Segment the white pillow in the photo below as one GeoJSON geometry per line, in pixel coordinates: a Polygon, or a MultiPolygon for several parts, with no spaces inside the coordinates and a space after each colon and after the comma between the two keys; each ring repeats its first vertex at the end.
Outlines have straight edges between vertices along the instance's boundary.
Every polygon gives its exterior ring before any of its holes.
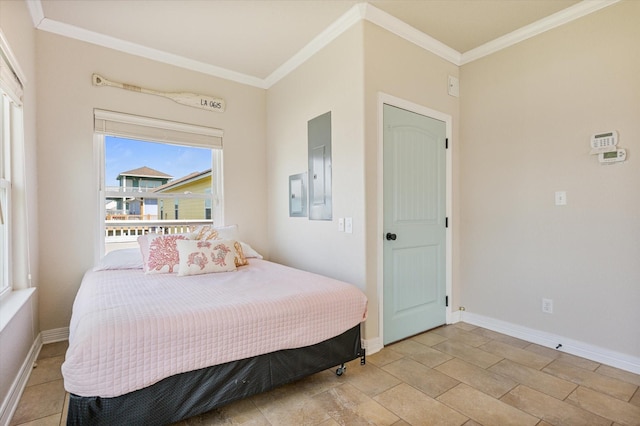
{"type": "Polygon", "coordinates": [[[235,260],[237,252],[234,245],[237,241],[229,240],[177,240],[176,242],[179,255],[179,263],[178,274],[179,276],[203,274],[217,272],[226,272],[236,270],[236,264],[235,260]]]}
{"type": "Polygon", "coordinates": [[[244,255],[245,258],[254,258],[263,259],[263,256],[261,255],[248,244],[244,242],[241,242],[241,245],[244,255]]]}
{"type": "Polygon", "coordinates": [[[129,249],[122,249],[114,250],[106,254],[93,269],[93,271],[126,269],[143,269],[143,258],[140,249],[136,248],[131,248],[129,249]]]}

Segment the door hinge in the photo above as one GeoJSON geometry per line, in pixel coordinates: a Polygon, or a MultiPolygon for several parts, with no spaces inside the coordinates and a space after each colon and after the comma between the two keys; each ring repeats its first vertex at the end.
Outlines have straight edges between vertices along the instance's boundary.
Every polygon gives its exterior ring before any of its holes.
{"type": "Polygon", "coordinates": [[[445,296],[445,306],[448,307],[449,305],[448,300],[448,296],[449,295],[445,296]]]}
{"type": "Polygon", "coordinates": [[[445,220],[445,228],[448,228],[448,217],[446,217],[445,220]]]}
{"type": "Polygon", "coordinates": [[[445,138],[445,149],[448,149],[449,145],[448,142],[448,138],[445,138]]]}

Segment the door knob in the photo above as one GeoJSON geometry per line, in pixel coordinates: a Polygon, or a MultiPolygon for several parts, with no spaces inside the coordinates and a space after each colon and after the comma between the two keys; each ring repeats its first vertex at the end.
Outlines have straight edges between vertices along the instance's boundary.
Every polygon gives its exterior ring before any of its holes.
{"type": "Polygon", "coordinates": [[[386,239],[389,240],[396,240],[397,236],[396,234],[392,233],[387,233],[386,235],[386,239]]]}

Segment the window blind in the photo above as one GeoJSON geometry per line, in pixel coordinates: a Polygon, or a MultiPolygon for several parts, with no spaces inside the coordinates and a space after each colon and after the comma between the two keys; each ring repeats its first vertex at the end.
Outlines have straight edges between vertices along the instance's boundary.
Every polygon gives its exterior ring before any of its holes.
{"type": "Polygon", "coordinates": [[[8,58],[9,51],[7,46],[5,45],[4,38],[0,31],[0,86],[5,93],[18,105],[22,105],[23,89],[23,84],[17,73],[8,58]]]}
{"type": "Polygon", "coordinates": [[[222,148],[223,131],[219,129],[134,115],[110,111],[94,109],[94,131],[100,134],[109,135],[139,140],[183,144],[208,148],[222,148]]]}

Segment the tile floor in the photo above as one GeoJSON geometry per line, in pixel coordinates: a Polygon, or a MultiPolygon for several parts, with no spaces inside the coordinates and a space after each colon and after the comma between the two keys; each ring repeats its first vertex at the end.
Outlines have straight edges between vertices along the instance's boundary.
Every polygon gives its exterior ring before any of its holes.
{"type": "MultiPolygon", "coordinates": [[[[471,426],[482,425],[579,425],[640,425],[640,376],[464,323],[458,323],[433,330],[387,347],[378,353],[367,357],[366,366],[359,366],[359,360],[351,362],[343,376],[337,377],[331,369],[299,381],[175,424],[175,426],[238,424],[247,425],[459,425],[471,426]]],[[[11,425],[43,426],[65,424],[67,396],[64,392],[60,370],[67,342],[44,345],[11,425]]]]}

